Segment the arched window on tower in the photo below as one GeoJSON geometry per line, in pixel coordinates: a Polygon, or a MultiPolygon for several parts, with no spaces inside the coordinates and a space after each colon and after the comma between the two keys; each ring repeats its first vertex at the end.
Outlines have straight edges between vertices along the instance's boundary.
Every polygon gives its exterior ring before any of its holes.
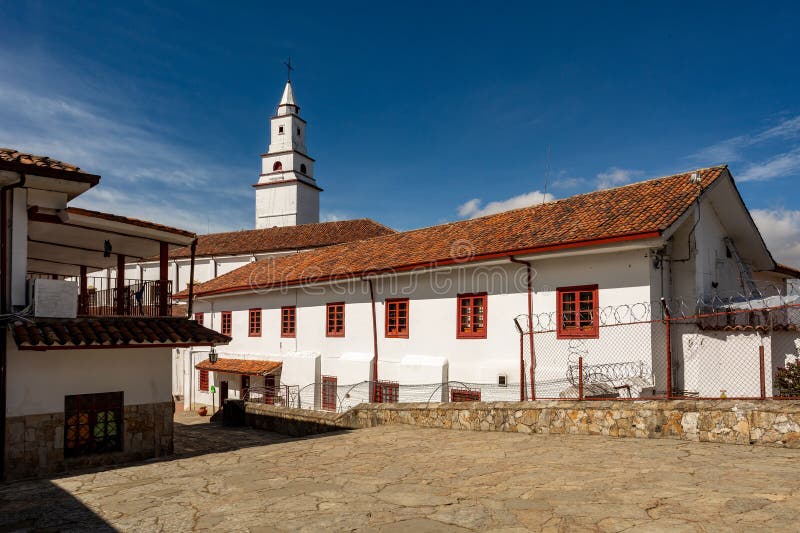
{"type": "Polygon", "coordinates": [[[278,171],[282,170],[282,164],[280,161],[276,161],[273,166],[273,171],[278,171]]]}
{"type": "Polygon", "coordinates": [[[305,164],[301,164],[300,169],[301,173],[306,174],[307,174],[307,169],[305,164]]]}

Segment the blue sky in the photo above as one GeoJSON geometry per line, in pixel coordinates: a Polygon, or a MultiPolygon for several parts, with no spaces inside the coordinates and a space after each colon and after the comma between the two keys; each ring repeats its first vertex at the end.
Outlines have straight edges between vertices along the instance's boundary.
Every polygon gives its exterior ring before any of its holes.
{"type": "Polygon", "coordinates": [[[541,201],[549,145],[551,153],[549,194],[558,197],[711,164],[728,163],[777,258],[800,264],[800,34],[800,9],[788,2],[707,4],[591,3],[349,3],[89,2],[0,2],[5,14],[0,39],[0,145],[60,158],[102,175],[101,186],[78,201],[80,205],[163,222],[203,232],[253,227],[254,184],[259,171],[259,154],[266,150],[268,117],[274,112],[286,77],[282,63],[289,54],[295,63],[294,86],[308,130],[309,153],[315,160],[324,218],[369,217],[403,230],[541,201]]]}

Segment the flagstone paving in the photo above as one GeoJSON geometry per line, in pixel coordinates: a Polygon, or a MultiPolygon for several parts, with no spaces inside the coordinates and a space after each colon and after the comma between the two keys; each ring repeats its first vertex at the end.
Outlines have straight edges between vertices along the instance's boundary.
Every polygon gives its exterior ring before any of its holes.
{"type": "Polygon", "coordinates": [[[0,531],[34,529],[152,531],[334,531],[341,530],[403,532],[493,530],[695,531],[792,530],[800,523],[800,451],[774,448],[690,443],[678,441],[454,431],[397,426],[375,428],[294,439],[256,430],[224,428],[187,414],[176,421],[176,456],[169,459],[57,478],[0,485],[0,531]]]}

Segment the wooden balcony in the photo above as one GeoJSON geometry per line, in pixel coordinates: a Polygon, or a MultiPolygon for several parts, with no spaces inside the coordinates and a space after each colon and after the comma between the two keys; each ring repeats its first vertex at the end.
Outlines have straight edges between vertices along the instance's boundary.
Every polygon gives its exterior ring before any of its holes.
{"type": "Polygon", "coordinates": [[[96,277],[88,277],[79,297],[78,304],[78,314],[84,316],[142,316],[155,317],[172,316],[172,282],[168,280],[123,280],[121,285],[116,278],[96,277]]]}

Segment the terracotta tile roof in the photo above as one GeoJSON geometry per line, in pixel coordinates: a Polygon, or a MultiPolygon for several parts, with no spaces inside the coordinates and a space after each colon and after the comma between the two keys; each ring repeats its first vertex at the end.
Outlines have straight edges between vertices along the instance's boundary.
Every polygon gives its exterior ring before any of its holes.
{"type": "MultiPolygon", "coordinates": [[[[396,233],[394,230],[369,219],[349,220],[260,229],[208,234],[199,236],[195,256],[228,255],[273,252],[314,248],[396,233]]],[[[170,258],[190,258],[190,247],[183,247],[170,252],[170,258]]]]}
{"type": "Polygon", "coordinates": [[[95,218],[147,228],[188,237],[196,237],[194,233],[184,230],[156,223],[133,218],[90,210],[74,207],[68,207],[66,211],[71,214],[95,218]]]}
{"type": "Polygon", "coordinates": [[[182,318],[120,317],[81,317],[72,319],[36,318],[29,322],[19,320],[13,323],[12,332],[15,342],[20,349],[57,349],[93,347],[137,347],[227,344],[232,339],[215,331],[199,325],[194,321],[182,318]]]}
{"type": "Polygon", "coordinates": [[[47,171],[41,175],[50,175],[54,172],[60,175],[65,175],[73,174],[77,177],[81,175],[81,181],[88,181],[96,184],[99,180],[99,176],[87,173],[74,165],[47,157],[31,154],[21,152],[11,148],[0,148],[0,168],[14,171],[29,172],[33,173],[31,167],[47,171]]]}
{"type": "Polygon", "coordinates": [[[773,270],[776,272],[796,279],[800,279],[800,270],[798,269],[784,264],[776,263],[776,268],[773,270]]]}
{"type": "MultiPolygon", "coordinates": [[[[718,166],[575,196],[552,202],[473,219],[383,236],[255,262],[195,287],[195,295],[211,294],[317,281],[479,260],[558,248],[575,247],[640,238],[656,237],[676,221],[697,199],[702,191],[727,172],[727,166],[718,166]],[[699,172],[700,185],[690,181],[691,172],[699,172]]],[[[177,297],[187,296],[183,290],[177,297]]]]}
{"type": "Polygon", "coordinates": [[[212,363],[207,359],[202,361],[194,366],[198,369],[218,372],[251,375],[267,375],[282,367],[282,363],[278,362],[262,360],[249,360],[229,358],[219,358],[216,363],[212,363]]]}

